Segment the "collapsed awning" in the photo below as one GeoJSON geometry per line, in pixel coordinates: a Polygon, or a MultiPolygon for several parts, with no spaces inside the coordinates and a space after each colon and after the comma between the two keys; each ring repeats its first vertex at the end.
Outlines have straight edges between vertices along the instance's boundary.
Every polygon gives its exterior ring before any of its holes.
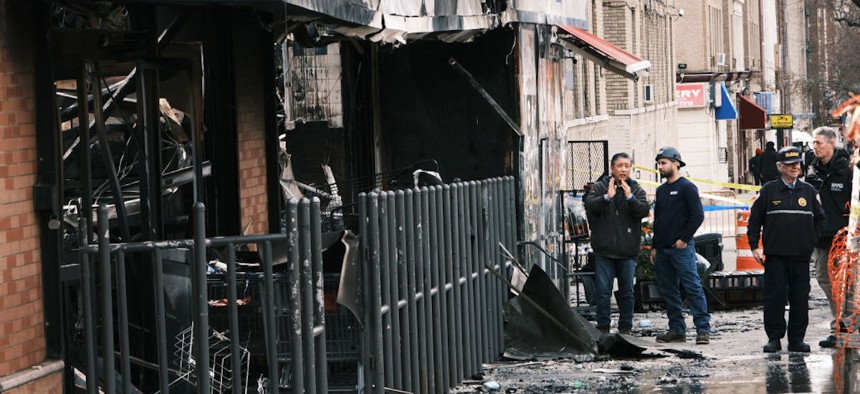
{"type": "Polygon", "coordinates": [[[565,25],[558,25],[560,45],[585,57],[591,61],[621,76],[635,80],[639,78],[639,73],[644,72],[651,67],[650,61],[641,58],[624,50],[610,42],[589,32],[573,26],[565,25]]]}
{"type": "Polygon", "coordinates": [[[738,114],[734,104],[724,83],[720,82],[719,84],[719,92],[715,93],[715,107],[716,105],[715,116],[715,120],[732,120],[738,118],[738,114]]]}
{"type": "Polygon", "coordinates": [[[739,125],[740,129],[765,129],[767,119],[766,110],[748,98],[742,95],[738,95],[739,99],[739,125]]]}

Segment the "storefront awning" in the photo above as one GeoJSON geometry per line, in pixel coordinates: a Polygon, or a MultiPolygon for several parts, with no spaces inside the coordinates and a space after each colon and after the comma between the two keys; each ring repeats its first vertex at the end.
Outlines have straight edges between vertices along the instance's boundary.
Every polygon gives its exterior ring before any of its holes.
{"type": "Polygon", "coordinates": [[[565,25],[558,25],[558,37],[562,46],[583,56],[601,66],[615,73],[630,79],[637,80],[640,73],[644,72],[651,67],[650,61],[641,58],[624,50],[608,41],[591,33],[573,26],[565,25]]]}
{"type": "Polygon", "coordinates": [[[766,128],[766,121],[767,119],[766,110],[758,105],[753,101],[742,95],[738,95],[739,99],[739,129],[762,129],[766,128]]]}
{"type": "Polygon", "coordinates": [[[719,83],[718,93],[717,91],[714,95],[719,97],[715,97],[715,107],[716,105],[715,116],[715,120],[732,120],[738,118],[738,114],[732,99],[731,98],[724,83],[719,83]]]}

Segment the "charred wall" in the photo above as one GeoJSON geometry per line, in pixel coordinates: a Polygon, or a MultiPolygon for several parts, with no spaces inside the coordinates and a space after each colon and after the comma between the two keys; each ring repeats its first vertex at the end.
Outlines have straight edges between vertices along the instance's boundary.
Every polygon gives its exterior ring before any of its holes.
{"type": "Polygon", "coordinates": [[[511,169],[506,167],[506,157],[511,150],[513,132],[493,109],[474,89],[467,80],[449,65],[449,59],[454,58],[473,75],[476,80],[514,119],[518,119],[514,57],[510,55],[514,37],[509,29],[497,29],[468,43],[450,43],[423,40],[397,48],[387,47],[379,50],[379,114],[381,149],[379,161],[384,167],[383,172],[407,167],[418,161],[429,159],[437,160],[443,180],[449,182],[456,178],[467,180],[488,178],[512,173],[511,169]]]}

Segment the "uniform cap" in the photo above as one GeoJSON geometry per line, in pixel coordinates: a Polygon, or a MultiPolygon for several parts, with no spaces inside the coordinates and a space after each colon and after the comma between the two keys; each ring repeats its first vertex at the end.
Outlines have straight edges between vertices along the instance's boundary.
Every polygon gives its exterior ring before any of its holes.
{"type": "Polygon", "coordinates": [[[800,162],[803,160],[800,150],[796,147],[792,146],[788,146],[780,149],[777,153],[777,160],[784,164],[790,164],[800,162]]]}

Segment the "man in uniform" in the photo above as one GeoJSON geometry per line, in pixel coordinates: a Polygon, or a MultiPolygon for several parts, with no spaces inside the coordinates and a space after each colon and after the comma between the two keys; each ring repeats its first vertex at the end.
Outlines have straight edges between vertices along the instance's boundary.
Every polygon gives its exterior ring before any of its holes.
{"type": "MultiPolygon", "coordinates": [[[[820,197],[821,204],[827,218],[827,222],[814,250],[813,255],[816,279],[826,296],[834,319],[831,323],[831,330],[835,330],[835,305],[833,301],[828,269],[828,260],[829,252],[834,235],[842,228],[848,226],[848,203],[850,199],[852,184],[852,178],[849,153],[843,148],[837,148],[836,144],[839,134],[837,129],[829,127],[820,127],[813,131],[814,140],[812,144],[815,158],[811,161],[805,181],[817,189],[820,197]]],[[[835,347],[835,337],[832,333],[829,337],[819,342],[819,346],[830,348],[835,347]]]]}
{"type": "Polygon", "coordinates": [[[618,332],[629,335],[632,327],[634,304],[633,284],[636,267],[635,259],[640,251],[642,219],[648,216],[650,210],[645,192],[636,181],[630,178],[631,160],[628,154],[622,152],[614,154],[611,160],[611,177],[604,178],[595,183],[585,200],[585,208],[591,230],[591,243],[596,259],[595,269],[596,289],[596,312],[597,328],[604,333],[609,333],[610,323],[610,297],[612,293],[614,278],[618,279],[617,303],[619,310],[618,332]]]}
{"type": "Polygon", "coordinates": [[[777,166],[782,177],[763,186],[751,209],[748,221],[748,239],[754,258],[765,266],[764,279],[764,325],[768,340],[762,351],[769,353],[781,350],[781,339],[788,333],[788,350],[796,352],[810,352],[810,346],[804,342],[808,321],[808,297],[810,289],[809,266],[810,256],[826,219],[815,188],[799,179],[802,159],[799,149],[789,146],[779,150],[777,166]],[[790,307],[788,326],[785,319],[785,304],[787,296],[790,307]],[[759,239],[763,239],[763,249],[759,247],[759,239]]]}
{"type": "Polygon", "coordinates": [[[661,176],[668,181],[657,188],[654,217],[651,260],[655,265],[658,289],[665,303],[669,322],[669,330],[655,338],[657,342],[686,342],[686,327],[683,315],[683,307],[680,295],[679,284],[683,286],[696,329],[696,344],[709,344],[710,317],[704,292],[697,270],[697,260],[693,239],[696,231],[704,220],[704,213],[697,187],[687,179],[681,176],[678,170],[686,164],[681,160],[680,153],[673,147],[664,147],[659,150],[656,159],[661,176]]]}

